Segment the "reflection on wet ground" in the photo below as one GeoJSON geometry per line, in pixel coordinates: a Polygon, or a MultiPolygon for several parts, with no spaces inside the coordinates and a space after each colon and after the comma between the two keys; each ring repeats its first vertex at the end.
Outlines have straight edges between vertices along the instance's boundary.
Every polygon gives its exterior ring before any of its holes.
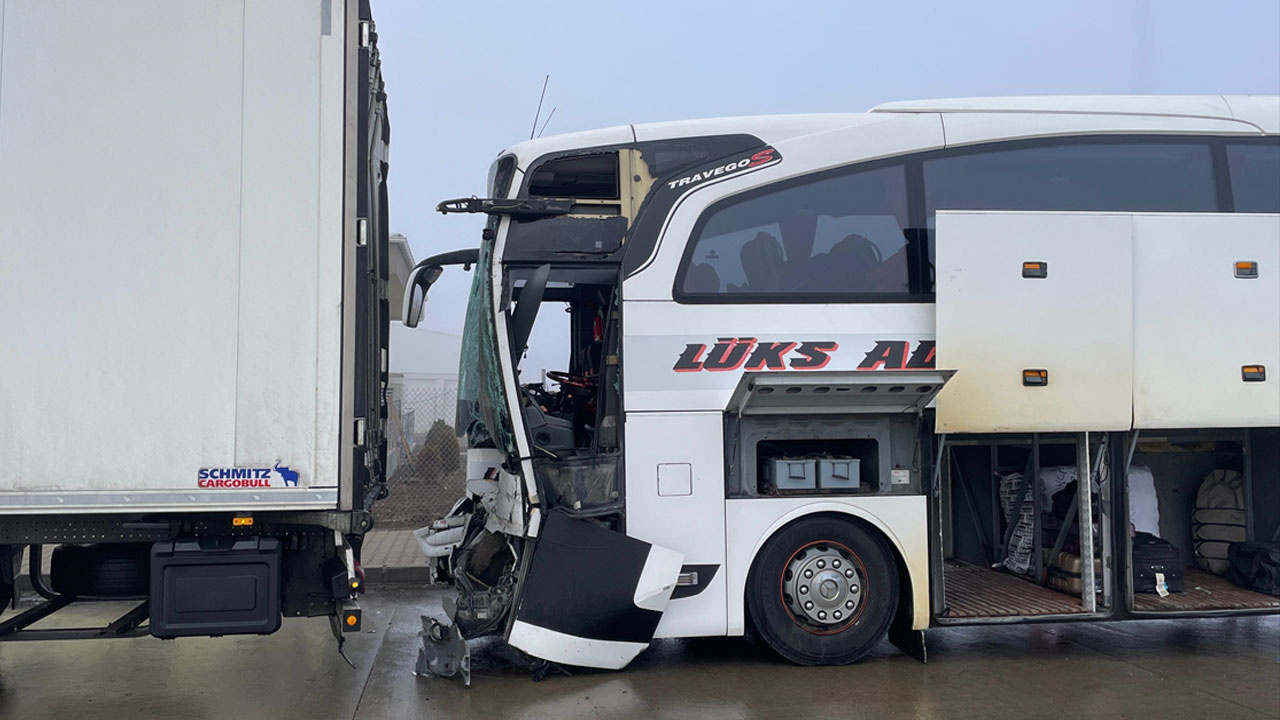
{"type": "MultiPolygon", "coordinates": [[[[357,667],[353,671],[338,657],[325,620],[286,621],[283,631],[270,637],[0,644],[0,718],[103,719],[268,717],[273,718],[618,718],[998,718],[1247,718],[1280,717],[1280,617],[959,628],[929,631],[930,663],[922,664],[885,643],[857,666],[803,669],[781,662],[766,649],[732,637],[658,642],[623,672],[577,671],[535,682],[496,645],[476,647],[470,689],[459,679],[413,677],[421,613],[439,613],[441,592],[409,587],[374,589],[364,603],[366,632],[350,638],[346,650],[357,667]]],[[[62,622],[87,622],[87,612],[72,608],[62,622]]]]}

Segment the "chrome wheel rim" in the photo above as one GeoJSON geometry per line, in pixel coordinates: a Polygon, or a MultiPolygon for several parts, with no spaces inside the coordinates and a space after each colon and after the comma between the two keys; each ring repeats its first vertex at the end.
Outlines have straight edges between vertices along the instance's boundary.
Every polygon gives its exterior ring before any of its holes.
{"type": "Polygon", "coordinates": [[[865,594],[861,563],[847,548],[832,542],[818,542],[806,546],[795,553],[783,571],[782,584],[783,599],[793,618],[802,624],[811,626],[819,631],[830,632],[850,623],[858,616],[865,594]]]}

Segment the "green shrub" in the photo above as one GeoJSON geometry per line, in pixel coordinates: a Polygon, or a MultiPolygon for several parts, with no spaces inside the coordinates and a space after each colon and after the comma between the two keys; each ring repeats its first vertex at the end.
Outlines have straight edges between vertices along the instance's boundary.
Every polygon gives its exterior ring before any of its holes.
{"type": "Polygon", "coordinates": [[[444,421],[437,419],[432,425],[412,461],[419,469],[431,472],[447,473],[459,469],[461,465],[459,446],[454,428],[444,421]]]}

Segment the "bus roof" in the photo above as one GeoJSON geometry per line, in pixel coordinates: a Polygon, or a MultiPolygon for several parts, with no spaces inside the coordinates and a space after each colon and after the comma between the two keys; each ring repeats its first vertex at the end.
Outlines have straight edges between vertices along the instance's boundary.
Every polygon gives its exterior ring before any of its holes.
{"type": "Polygon", "coordinates": [[[504,151],[516,153],[523,164],[543,154],[579,148],[643,141],[722,134],[745,133],[765,138],[774,143],[797,137],[874,122],[888,113],[970,113],[1111,115],[1197,118],[1241,122],[1252,126],[1262,133],[1280,133],[1280,96],[1223,96],[1093,95],[1089,96],[1040,96],[969,98],[904,101],[881,104],[864,113],[802,114],[714,118],[626,125],[535,139],[516,144],[504,151]]]}
{"type": "Polygon", "coordinates": [[[1263,132],[1277,132],[1277,117],[1280,113],[1280,96],[1228,96],[1214,95],[1192,96],[1160,95],[1085,95],[1079,96],[1042,96],[959,98],[892,102],[875,106],[870,112],[1004,113],[1133,115],[1204,118],[1239,121],[1255,125],[1263,132]]]}

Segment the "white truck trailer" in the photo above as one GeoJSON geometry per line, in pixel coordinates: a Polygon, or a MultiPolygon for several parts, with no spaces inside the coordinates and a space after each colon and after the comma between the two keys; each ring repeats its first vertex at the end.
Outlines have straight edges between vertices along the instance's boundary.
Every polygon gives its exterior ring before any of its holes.
{"type": "Polygon", "coordinates": [[[284,616],[330,616],[342,630],[358,630],[359,540],[371,525],[370,504],[386,491],[383,479],[387,305],[386,177],[389,130],[374,27],[367,0],[289,0],[62,2],[0,1],[0,410],[0,601],[13,598],[17,561],[29,549],[31,582],[47,600],[0,623],[0,639],[213,635],[274,632],[284,616]],[[32,625],[74,600],[137,598],[136,609],[103,628],[43,631],[32,625]],[[54,546],[48,579],[41,571],[43,546],[54,546]]]}

